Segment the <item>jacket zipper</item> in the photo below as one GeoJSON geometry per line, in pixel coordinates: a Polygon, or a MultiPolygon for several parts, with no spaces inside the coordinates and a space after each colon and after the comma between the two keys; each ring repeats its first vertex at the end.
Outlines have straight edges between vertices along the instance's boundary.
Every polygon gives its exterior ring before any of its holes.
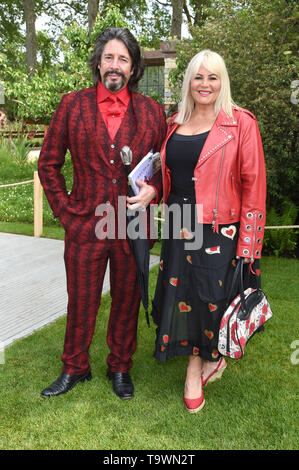
{"type": "Polygon", "coordinates": [[[216,196],[215,207],[213,210],[214,216],[212,223],[213,232],[215,232],[215,230],[218,234],[218,222],[216,225],[216,220],[218,216],[217,207],[218,209],[218,204],[219,192],[220,182],[223,164],[224,156],[224,152],[225,146],[224,144],[223,148],[220,166],[218,177],[216,192],[216,196]]]}
{"type": "MultiPolygon", "coordinates": [[[[163,170],[162,173],[162,190],[163,194],[162,195],[163,202],[165,205],[165,188],[166,168],[166,144],[171,136],[174,132],[176,128],[176,126],[174,129],[170,130],[168,134],[164,143],[164,148],[162,148],[160,152],[161,168],[163,170]],[[164,168],[163,165],[163,158],[164,160],[164,168]],[[165,155],[163,156],[162,157],[162,152],[165,155]]],[[[164,209],[162,205],[162,214],[164,214],[164,209]]],[[[174,122],[171,123],[174,124],[174,122]]]]}
{"type": "Polygon", "coordinates": [[[235,193],[235,185],[234,176],[232,172],[231,173],[231,180],[232,192],[235,193]]]}

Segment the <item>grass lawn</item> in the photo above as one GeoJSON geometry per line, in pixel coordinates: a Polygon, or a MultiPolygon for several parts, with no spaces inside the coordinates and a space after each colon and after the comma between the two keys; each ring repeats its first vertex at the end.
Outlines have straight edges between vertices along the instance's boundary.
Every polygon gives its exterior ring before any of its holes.
{"type": "MultiPolygon", "coordinates": [[[[161,364],[152,358],[156,327],[147,328],[143,309],[141,309],[138,333],[138,346],[131,373],[135,386],[135,396],[133,400],[122,401],[111,392],[111,384],[106,378],[106,333],[110,303],[109,293],[103,297],[90,354],[93,380],[76,386],[70,393],[51,399],[40,398],[40,391],[51,383],[61,372],[61,357],[66,321],[63,317],[26,338],[17,341],[5,350],[5,364],[0,364],[0,450],[87,450],[250,450],[290,450],[299,448],[298,417],[298,354],[290,345],[299,340],[298,317],[299,292],[298,285],[298,259],[262,258],[262,282],[274,313],[264,332],[255,336],[247,346],[245,358],[238,360],[228,360],[228,367],[221,380],[207,386],[205,390],[206,405],[199,414],[189,415],[184,408],[183,398],[186,358],[176,358],[161,364]]],[[[0,231],[33,236],[33,186],[29,185],[1,189],[0,208],[0,231]]],[[[19,167],[13,163],[7,152],[0,149],[0,185],[32,179],[36,164],[19,167]]],[[[50,209],[44,197],[44,237],[63,239],[65,234],[58,221],[54,220],[50,209]]],[[[150,297],[153,298],[158,266],[150,272],[150,297]]],[[[71,188],[72,173],[69,156],[66,157],[66,172],[67,188],[71,188]]],[[[159,255],[160,247],[157,243],[151,253],[159,255]]]]}
{"type": "MultiPolygon", "coordinates": [[[[28,236],[34,236],[34,228],[33,224],[31,224],[24,222],[6,222],[0,221],[0,232],[20,234],[28,236]]],[[[64,229],[60,226],[43,226],[43,233],[41,237],[58,239],[63,240],[65,235],[64,229]]]]}
{"type": "MultiPolygon", "coordinates": [[[[230,449],[283,450],[298,449],[298,365],[292,363],[292,342],[299,339],[297,310],[299,301],[298,282],[298,260],[288,259],[264,258],[262,262],[263,285],[275,314],[267,324],[264,332],[255,336],[247,346],[245,358],[238,360],[228,360],[228,367],[221,380],[207,386],[205,390],[206,405],[199,414],[191,415],[186,412],[183,403],[183,392],[186,362],[185,358],[173,359],[166,363],[160,363],[152,358],[155,333],[155,325],[147,328],[143,309],[141,309],[138,333],[138,346],[131,373],[135,386],[135,396],[133,400],[122,401],[112,393],[110,382],[105,378],[107,349],[105,338],[110,302],[109,293],[103,297],[94,338],[90,351],[93,380],[76,386],[70,393],[51,399],[42,399],[39,392],[61,373],[61,357],[66,318],[63,317],[26,338],[17,341],[5,350],[5,364],[0,366],[0,449],[13,450],[27,449],[38,450],[118,450],[219,450],[230,449]]],[[[149,296],[153,296],[158,267],[151,271],[149,296]]]]}

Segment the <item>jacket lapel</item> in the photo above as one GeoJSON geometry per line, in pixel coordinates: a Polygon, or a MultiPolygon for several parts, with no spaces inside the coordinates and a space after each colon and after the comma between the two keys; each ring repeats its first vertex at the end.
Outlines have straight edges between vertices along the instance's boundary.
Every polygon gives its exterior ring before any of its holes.
{"type": "Polygon", "coordinates": [[[150,131],[146,125],[146,121],[144,117],[146,116],[146,112],[144,112],[144,100],[140,99],[143,96],[133,93],[132,94],[132,108],[136,125],[136,131],[130,143],[131,148],[133,156],[133,160],[132,167],[134,167],[146,154],[140,154],[140,149],[144,149],[145,134],[150,131]]]}
{"type": "Polygon", "coordinates": [[[112,143],[106,126],[97,105],[96,92],[96,85],[81,94],[81,117],[86,132],[89,158],[89,164],[99,173],[108,177],[111,173],[111,165],[108,160],[109,150],[112,143]]]}
{"type": "Polygon", "coordinates": [[[88,137],[91,143],[95,145],[97,138],[97,127],[98,129],[97,123],[100,117],[96,100],[96,88],[95,86],[86,90],[85,89],[85,93],[81,93],[80,95],[81,117],[88,137]]]}
{"type": "Polygon", "coordinates": [[[115,136],[114,142],[116,146],[120,149],[124,146],[128,146],[132,149],[132,141],[133,143],[137,132],[138,123],[136,121],[132,106],[132,100],[130,100],[126,112],[119,128],[115,136]]]}
{"type": "Polygon", "coordinates": [[[213,125],[202,150],[197,163],[196,168],[200,167],[205,162],[220,149],[229,142],[235,138],[232,132],[230,132],[230,127],[237,127],[237,121],[233,118],[231,118],[225,114],[221,108],[216,119],[213,125]]]}

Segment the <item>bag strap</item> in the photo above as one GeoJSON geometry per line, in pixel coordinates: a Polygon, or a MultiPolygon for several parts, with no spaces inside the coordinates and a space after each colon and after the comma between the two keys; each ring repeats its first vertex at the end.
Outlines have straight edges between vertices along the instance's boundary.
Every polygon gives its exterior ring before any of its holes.
{"type": "MultiPolygon", "coordinates": [[[[244,279],[243,273],[244,263],[244,259],[240,257],[239,263],[240,261],[240,269],[239,273],[240,273],[239,281],[239,285],[241,301],[241,306],[243,310],[243,312],[247,314],[245,298],[244,291],[244,283],[243,279],[244,279]]],[[[257,291],[261,291],[261,286],[260,275],[258,275],[252,271],[256,279],[256,287],[257,291]]]]}
{"type": "Polygon", "coordinates": [[[244,259],[242,258],[241,257],[239,261],[240,263],[240,270],[239,285],[241,301],[241,308],[243,309],[244,313],[247,313],[246,308],[244,292],[243,270],[244,266],[244,259]]]}
{"type": "MultiPolygon", "coordinates": [[[[244,289],[244,280],[243,282],[244,276],[244,258],[240,258],[237,263],[231,285],[229,293],[227,299],[228,299],[227,303],[227,307],[233,299],[232,300],[232,296],[236,286],[238,286],[238,290],[240,294],[243,310],[246,310],[245,302],[244,289]]],[[[253,272],[256,278],[257,290],[261,290],[260,276],[253,272]]]]}
{"type": "Polygon", "coordinates": [[[237,263],[232,281],[229,293],[227,299],[227,307],[233,299],[232,298],[233,293],[237,284],[239,283],[238,278],[239,272],[241,267],[240,265],[240,261],[241,261],[240,259],[237,263]]]}

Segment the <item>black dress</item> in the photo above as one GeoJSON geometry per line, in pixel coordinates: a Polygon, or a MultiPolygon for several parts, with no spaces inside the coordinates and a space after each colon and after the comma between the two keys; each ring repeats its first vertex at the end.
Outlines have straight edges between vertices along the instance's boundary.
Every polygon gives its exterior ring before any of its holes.
{"type": "Polygon", "coordinates": [[[220,322],[226,306],[229,289],[236,264],[235,258],[239,228],[239,223],[220,225],[218,233],[214,232],[211,224],[198,224],[196,216],[194,183],[193,179],[194,169],[209,132],[193,136],[186,136],[175,134],[169,139],[166,151],[166,164],[171,171],[172,185],[167,203],[168,209],[164,226],[160,265],[155,294],[152,306],[152,317],[157,326],[154,358],[164,361],[176,356],[199,355],[203,360],[218,361],[220,356],[217,346],[220,322]]]}

